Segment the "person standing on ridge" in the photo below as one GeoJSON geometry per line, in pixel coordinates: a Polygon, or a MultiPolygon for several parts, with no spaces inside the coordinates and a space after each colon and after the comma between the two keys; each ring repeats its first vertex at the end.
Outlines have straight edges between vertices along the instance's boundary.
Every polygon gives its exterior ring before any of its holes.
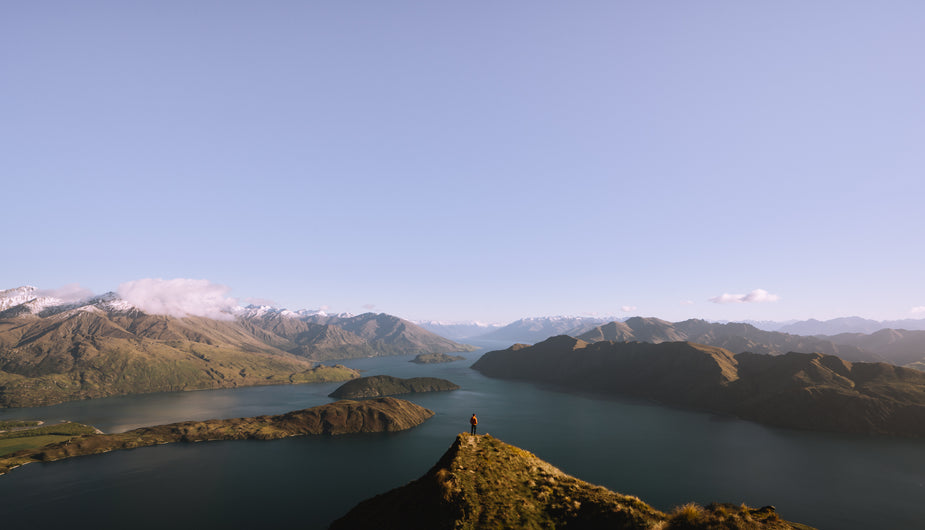
{"type": "Polygon", "coordinates": [[[474,412],[469,421],[471,426],[470,429],[470,434],[475,435],[477,430],[478,420],[474,412]]]}

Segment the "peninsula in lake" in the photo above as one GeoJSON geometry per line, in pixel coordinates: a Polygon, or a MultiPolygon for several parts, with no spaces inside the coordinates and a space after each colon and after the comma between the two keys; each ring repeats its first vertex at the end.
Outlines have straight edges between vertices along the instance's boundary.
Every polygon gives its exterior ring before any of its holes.
{"type": "Polygon", "coordinates": [[[646,343],[602,341],[590,343],[568,336],[557,336],[532,346],[517,344],[505,350],[486,353],[472,367],[488,376],[546,383],[577,391],[644,398],[679,407],[717,412],[778,427],[839,432],[895,435],[917,437],[925,436],[925,373],[884,363],[849,362],[833,355],[793,353],[774,355],[747,353],[734,354],[722,348],[687,342],[646,343]]]}
{"type": "Polygon", "coordinates": [[[409,378],[405,379],[386,375],[378,375],[355,379],[343,384],[328,396],[340,399],[362,399],[375,397],[429,392],[451,391],[461,388],[454,383],[445,379],[426,377],[409,378]]]}
{"type": "Polygon", "coordinates": [[[218,420],[192,421],[135,429],[122,433],[84,435],[36,449],[23,450],[0,458],[0,474],[27,463],[53,461],[72,457],[169,443],[248,439],[267,440],[306,435],[336,435],[352,433],[391,432],[405,430],[418,425],[434,415],[433,411],[407,401],[389,397],[360,401],[345,400],[279,415],[218,420]]]}
{"type": "Polygon", "coordinates": [[[772,506],[755,509],[742,505],[714,504],[704,507],[689,503],[668,514],[657,510],[636,497],[617,493],[570,476],[521,448],[506,444],[488,435],[460,434],[450,448],[426,474],[413,482],[362,502],[330,526],[331,530],[395,528],[433,530],[468,528],[542,528],[697,529],[810,530],[808,526],[782,520],[772,506]]]}

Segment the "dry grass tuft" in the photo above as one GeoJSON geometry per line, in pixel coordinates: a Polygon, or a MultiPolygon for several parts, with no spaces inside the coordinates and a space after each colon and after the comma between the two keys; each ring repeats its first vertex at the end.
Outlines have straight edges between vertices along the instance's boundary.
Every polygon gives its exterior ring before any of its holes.
{"type": "Polygon", "coordinates": [[[702,522],[705,517],[705,513],[703,507],[695,503],[691,502],[675,508],[670,515],[669,519],[672,525],[696,525],[702,522]]]}

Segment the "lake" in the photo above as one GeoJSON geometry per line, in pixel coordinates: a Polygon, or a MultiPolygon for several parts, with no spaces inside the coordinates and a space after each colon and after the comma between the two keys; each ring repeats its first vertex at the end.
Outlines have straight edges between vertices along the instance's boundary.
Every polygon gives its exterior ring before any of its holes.
{"type": "MultiPolygon", "coordinates": [[[[342,362],[371,375],[445,377],[463,387],[455,392],[402,396],[437,413],[423,425],[402,433],[296,438],[272,441],[234,441],[166,445],[24,466],[0,477],[0,519],[3,529],[68,527],[119,528],[193,528],[280,524],[322,529],[361,500],[403,484],[425,473],[451,445],[457,433],[469,430],[467,420],[474,411],[480,418],[479,430],[527,450],[578,478],[635,496],[663,510],[691,501],[705,504],[714,501],[775,506],[783,518],[827,529],[904,529],[925,527],[925,441],[812,433],[778,429],[704,413],[676,410],[645,402],[569,394],[527,383],[490,379],[468,368],[485,350],[465,354],[467,361],[423,366],[408,362],[413,356],[373,358],[342,362]]],[[[69,403],[51,407],[0,410],[0,419],[70,420],[91,424],[109,433],[174,421],[276,414],[331,402],[327,396],[339,383],[140,395],[69,403]]]]}

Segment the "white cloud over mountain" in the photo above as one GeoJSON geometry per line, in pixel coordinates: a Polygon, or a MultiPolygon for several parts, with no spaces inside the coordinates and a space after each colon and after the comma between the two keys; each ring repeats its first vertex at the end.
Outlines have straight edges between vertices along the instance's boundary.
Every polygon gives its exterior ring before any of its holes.
{"type": "Polygon", "coordinates": [[[231,319],[233,310],[237,307],[238,303],[236,299],[226,296],[230,289],[226,286],[212,283],[207,280],[189,279],[152,279],[148,278],[122,283],[117,290],[120,297],[143,311],[153,314],[165,314],[181,318],[188,316],[199,316],[217,319],[231,319]]]}
{"type": "Polygon", "coordinates": [[[73,283],[54,289],[39,289],[34,292],[35,297],[45,297],[54,298],[66,302],[75,302],[92,297],[94,293],[90,290],[81,286],[77,283],[73,283]]]}
{"type": "Polygon", "coordinates": [[[735,294],[723,293],[722,295],[710,298],[710,302],[721,304],[734,303],[750,303],[773,302],[778,301],[780,297],[778,295],[772,294],[762,289],[755,289],[745,294],[735,294]]]}

